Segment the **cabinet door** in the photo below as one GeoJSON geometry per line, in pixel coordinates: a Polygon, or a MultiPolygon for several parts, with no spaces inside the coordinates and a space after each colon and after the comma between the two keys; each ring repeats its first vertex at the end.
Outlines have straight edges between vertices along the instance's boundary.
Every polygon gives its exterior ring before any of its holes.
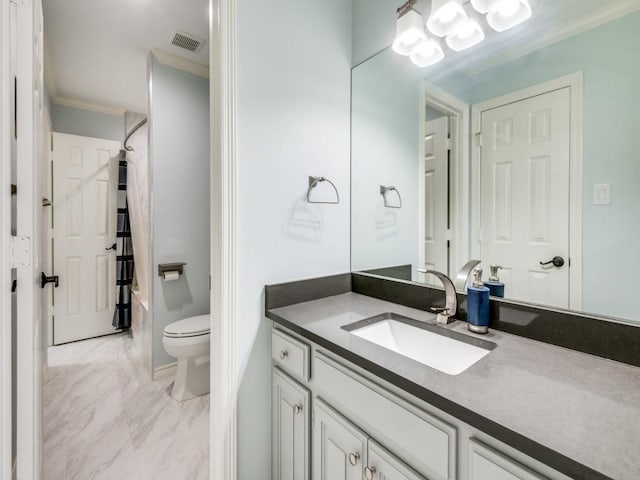
{"type": "Polygon", "coordinates": [[[314,399],[313,416],[313,452],[312,459],[314,480],[363,480],[363,469],[366,463],[367,436],[359,430],[334,410],[319,399],[314,399]]]}
{"type": "Polygon", "coordinates": [[[527,467],[492,449],[473,439],[470,439],[470,480],[544,480],[546,478],[534,472],[527,467]]]}
{"type": "Polygon", "coordinates": [[[368,441],[368,457],[367,466],[364,471],[366,480],[427,480],[410,468],[406,464],[372,440],[368,441]]]}
{"type": "Polygon", "coordinates": [[[273,480],[308,480],[310,468],[309,459],[310,454],[309,447],[310,440],[309,417],[310,396],[308,391],[275,367],[273,373],[272,396],[272,430],[273,480]]]}

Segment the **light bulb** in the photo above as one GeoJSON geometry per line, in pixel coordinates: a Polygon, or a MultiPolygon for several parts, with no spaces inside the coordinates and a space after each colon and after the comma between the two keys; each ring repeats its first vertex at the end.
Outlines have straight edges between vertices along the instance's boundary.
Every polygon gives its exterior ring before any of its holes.
{"type": "Polygon", "coordinates": [[[498,13],[504,17],[510,17],[517,13],[520,8],[520,0],[502,0],[498,8],[498,13]]]}
{"type": "Polygon", "coordinates": [[[392,45],[392,49],[397,53],[406,56],[411,54],[414,50],[426,37],[422,15],[418,12],[414,10],[409,10],[398,18],[396,25],[396,36],[392,45]]]}
{"type": "Polygon", "coordinates": [[[427,27],[430,32],[437,36],[442,37],[449,35],[458,28],[461,22],[467,20],[467,15],[459,0],[432,0],[432,8],[431,13],[427,21],[427,27]]]}
{"type": "Polygon", "coordinates": [[[528,0],[502,0],[496,10],[489,11],[487,15],[487,23],[496,31],[501,32],[511,28],[527,20],[532,14],[531,8],[528,0]]]}
{"type": "Polygon", "coordinates": [[[444,53],[438,41],[432,39],[428,39],[421,42],[414,52],[410,56],[411,61],[416,65],[420,67],[426,67],[434,64],[440,61],[444,58],[444,53]]]}
{"type": "Polygon", "coordinates": [[[455,34],[461,39],[466,39],[470,38],[474,34],[476,30],[476,26],[475,26],[473,21],[469,20],[461,25],[455,34]]]}

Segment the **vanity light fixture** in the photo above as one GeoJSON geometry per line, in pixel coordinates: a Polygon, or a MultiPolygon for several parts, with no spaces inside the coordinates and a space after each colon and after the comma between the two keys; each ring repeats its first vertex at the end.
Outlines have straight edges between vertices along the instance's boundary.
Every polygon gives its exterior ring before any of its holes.
{"type": "Polygon", "coordinates": [[[475,10],[480,13],[485,14],[490,11],[494,11],[498,9],[503,0],[471,0],[471,4],[475,10]]]}
{"type": "Polygon", "coordinates": [[[487,22],[496,32],[501,32],[511,28],[525,21],[531,17],[532,13],[530,5],[528,0],[501,0],[497,8],[487,13],[487,22]]]}
{"type": "Polygon", "coordinates": [[[427,27],[430,32],[439,37],[444,37],[453,34],[463,22],[468,19],[467,15],[462,5],[459,0],[432,0],[432,7],[430,15],[427,21],[427,27]]]}
{"type": "Polygon", "coordinates": [[[430,38],[425,39],[427,40],[422,41],[414,52],[410,56],[411,61],[416,65],[420,67],[426,67],[434,64],[444,59],[444,52],[438,40],[430,38]]]}
{"type": "Polygon", "coordinates": [[[484,40],[485,36],[484,32],[478,21],[474,18],[476,14],[471,11],[467,19],[459,25],[455,32],[446,37],[446,43],[449,48],[457,52],[467,49],[476,45],[484,40]]]}
{"type": "Polygon", "coordinates": [[[428,40],[424,28],[424,21],[422,15],[413,8],[417,0],[409,0],[397,9],[398,17],[396,23],[396,35],[392,47],[395,52],[401,55],[408,56],[414,52],[422,42],[428,40]]]}

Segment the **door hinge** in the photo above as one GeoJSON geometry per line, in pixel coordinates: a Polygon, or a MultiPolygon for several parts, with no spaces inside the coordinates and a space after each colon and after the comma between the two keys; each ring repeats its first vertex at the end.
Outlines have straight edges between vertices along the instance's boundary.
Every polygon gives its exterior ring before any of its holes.
{"type": "Polygon", "coordinates": [[[26,236],[11,236],[11,252],[10,254],[11,268],[28,268],[31,264],[31,238],[26,236]]]}
{"type": "Polygon", "coordinates": [[[483,136],[481,132],[478,132],[475,134],[476,138],[476,142],[478,147],[482,147],[483,145],[483,136]]]}
{"type": "Polygon", "coordinates": [[[447,138],[446,142],[446,146],[447,150],[451,150],[452,146],[451,138],[447,138]]]}

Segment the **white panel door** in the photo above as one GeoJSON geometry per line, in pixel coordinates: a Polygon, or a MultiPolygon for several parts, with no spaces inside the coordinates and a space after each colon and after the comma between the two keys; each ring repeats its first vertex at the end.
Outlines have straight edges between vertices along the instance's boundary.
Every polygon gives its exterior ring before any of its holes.
{"type": "Polygon", "coordinates": [[[375,480],[426,480],[425,478],[406,465],[406,464],[372,440],[368,441],[368,465],[365,469],[365,477],[375,480]]]}
{"type": "Polygon", "coordinates": [[[367,436],[336,412],[321,401],[315,398],[314,403],[313,436],[313,472],[312,479],[317,480],[362,480],[363,466],[367,465],[366,451],[367,447],[367,436]]]}
{"type": "Polygon", "coordinates": [[[54,294],[54,323],[53,342],[57,344],[104,335],[115,332],[112,323],[114,313],[116,279],[115,275],[116,253],[111,247],[116,241],[118,155],[120,143],[114,141],[53,133],[53,163],[54,267],[59,279],[59,285],[54,294]]]}
{"type": "MultiPolygon", "coordinates": [[[[449,245],[448,236],[448,197],[449,193],[448,156],[449,119],[445,116],[440,118],[426,122],[425,129],[424,149],[425,155],[424,161],[420,163],[421,167],[420,190],[422,198],[420,202],[420,225],[419,268],[438,270],[448,275],[449,271],[448,252],[449,245]]],[[[431,275],[419,274],[419,281],[440,285],[439,280],[431,275]]]]}
{"type": "Polygon", "coordinates": [[[530,302],[565,308],[569,308],[569,186],[570,152],[570,88],[565,88],[482,112],[481,185],[481,204],[480,209],[481,239],[480,250],[483,265],[498,264],[502,266],[501,278],[505,284],[505,297],[530,302]],[[557,256],[563,257],[565,266],[541,265],[557,256]]]}
{"type": "Polygon", "coordinates": [[[308,391],[278,369],[273,369],[272,394],[272,480],[308,480],[310,473],[310,431],[309,418],[310,396],[308,391]]]}

